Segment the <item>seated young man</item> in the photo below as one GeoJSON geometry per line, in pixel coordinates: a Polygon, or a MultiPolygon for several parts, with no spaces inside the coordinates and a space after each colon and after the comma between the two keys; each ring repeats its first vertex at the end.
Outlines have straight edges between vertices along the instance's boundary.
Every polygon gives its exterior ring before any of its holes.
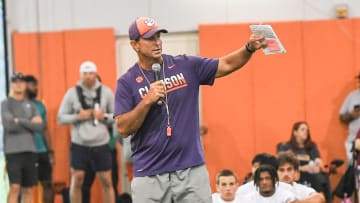
{"type": "Polygon", "coordinates": [[[294,194],[289,191],[285,190],[281,190],[275,186],[279,184],[278,176],[275,168],[269,165],[262,165],[255,171],[254,178],[254,182],[256,189],[243,197],[247,198],[247,202],[266,203],[297,203],[297,201],[294,194]]]}
{"type": "Polygon", "coordinates": [[[299,203],[324,203],[325,199],[323,195],[322,194],[317,192],[312,188],[295,182],[296,178],[296,175],[299,174],[299,162],[298,160],[293,153],[289,152],[283,152],[278,154],[278,158],[277,158],[279,166],[277,171],[279,178],[280,181],[283,182],[290,184],[292,188],[292,190],[295,195],[295,196],[299,203]]]}
{"type": "Polygon", "coordinates": [[[216,185],[217,193],[213,193],[212,196],[212,202],[215,203],[240,203],[240,202],[239,198],[236,198],[236,191],[238,187],[238,181],[236,176],[231,170],[225,169],[221,171],[216,175],[216,185]]]}
{"type": "MultiPolygon", "coordinates": [[[[265,165],[269,165],[276,169],[278,168],[278,164],[277,159],[273,155],[265,153],[260,153],[256,155],[255,156],[252,161],[252,173],[254,177],[255,173],[255,172],[260,166],[265,165]]],[[[243,196],[248,194],[249,192],[256,191],[256,187],[254,183],[254,181],[250,181],[245,184],[238,187],[237,192],[236,190],[236,195],[243,196]]],[[[286,191],[291,191],[291,187],[290,185],[286,183],[281,182],[275,186],[281,191],[285,190],[286,191]]]]}

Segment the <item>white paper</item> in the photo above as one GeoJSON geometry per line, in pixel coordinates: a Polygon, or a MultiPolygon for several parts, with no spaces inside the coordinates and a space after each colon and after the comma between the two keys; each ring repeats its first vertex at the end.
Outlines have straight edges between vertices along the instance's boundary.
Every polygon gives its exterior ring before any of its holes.
{"type": "Polygon", "coordinates": [[[267,46],[262,49],[264,54],[266,55],[273,54],[286,53],[286,51],[280,40],[277,36],[271,25],[250,25],[249,27],[253,34],[257,35],[261,35],[265,37],[266,44],[267,46]]]}

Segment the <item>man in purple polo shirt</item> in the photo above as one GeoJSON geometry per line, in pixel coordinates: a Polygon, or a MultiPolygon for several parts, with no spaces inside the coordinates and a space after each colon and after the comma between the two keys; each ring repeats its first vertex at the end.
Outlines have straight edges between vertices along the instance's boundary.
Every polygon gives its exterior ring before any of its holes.
{"type": "Polygon", "coordinates": [[[199,85],[212,85],[215,79],[229,74],[245,65],[253,53],[264,45],[264,36],[251,36],[246,45],[238,50],[218,59],[210,59],[187,55],[173,56],[162,54],[162,42],[160,38],[160,33],[167,33],[167,30],[159,28],[154,19],[142,17],[135,20],[129,27],[129,35],[132,47],[138,56],[138,61],[118,80],[115,98],[115,116],[118,129],[123,137],[131,136],[131,144],[133,153],[134,177],[131,187],[134,203],[153,203],[157,202],[166,203],[183,203],[187,202],[206,203],[211,202],[211,193],[208,174],[205,165],[204,157],[200,141],[199,128],[199,85]],[[156,65],[160,66],[159,80],[155,82],[154,73],[151,68],[156,65]]]}

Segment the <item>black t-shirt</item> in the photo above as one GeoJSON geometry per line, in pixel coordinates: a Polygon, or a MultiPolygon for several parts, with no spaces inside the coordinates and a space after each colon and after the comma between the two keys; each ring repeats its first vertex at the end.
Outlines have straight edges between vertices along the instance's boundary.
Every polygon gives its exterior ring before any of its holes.
{"type": "Polygon", "coordinates": [[[300,165],[304,165],[308,164],[311,160],[315,161],[316,158],[320,158],[320,154],[316,144],[314,143],[312,147],[308,149],[304,148],[298,149],[291,148],[293,147],[288,142],[286,143],[279,143],[277,146],[277,152],[292,151],[296,156],[300,162],[300,165]]]}

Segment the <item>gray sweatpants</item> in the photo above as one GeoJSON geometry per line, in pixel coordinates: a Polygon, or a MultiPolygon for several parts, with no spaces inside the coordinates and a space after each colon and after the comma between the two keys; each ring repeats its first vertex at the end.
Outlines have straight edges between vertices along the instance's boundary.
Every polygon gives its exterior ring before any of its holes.
{"type": "Polygon", "coordinates": [[[209,180],[209,176],[205,165],[201,165],[183,170],[152,176],[140,177],[135,177],[132,181],[131,186],[133,202],[136,203],[210,203],[212,202],[210,185],[209,180]]]}

